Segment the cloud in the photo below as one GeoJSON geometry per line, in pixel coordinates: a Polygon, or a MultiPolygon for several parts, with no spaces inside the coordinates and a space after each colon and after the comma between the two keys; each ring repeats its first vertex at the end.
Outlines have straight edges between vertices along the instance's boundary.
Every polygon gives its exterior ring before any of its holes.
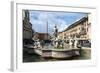
{"type": "Polygon", "coordinates": [[[67,27],[73,23],[77,20],[87,15],[86,13],[78,13],[64,12],[55,12],[41,11],[33,11],[35,10],[31,11],[33,10],[29,11],[30,13],[30,21],[32,24],[32,28],[37,32],[46,33],[47,31],[47,23],[48,25],[48,31],[49,33],[53,33],[54,31],[54,26],[56,25],[58,29],[58,31],[62,31],[67,28],[67,27]]]}

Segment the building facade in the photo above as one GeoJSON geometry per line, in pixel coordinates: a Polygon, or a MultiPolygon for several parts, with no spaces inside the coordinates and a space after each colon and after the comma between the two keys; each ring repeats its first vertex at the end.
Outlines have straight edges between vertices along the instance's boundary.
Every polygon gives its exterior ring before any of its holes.
{"type": "Polygon", "coordinates": [[[59,32],[58,36],[60,37],[58,38],[64,40],[69,41],[70,39],[74,40],[78,39],[76,40],[87,40],[84,42],[89,41],[91,41],[91,21],[90,17],[91,19],[90,15],[91,17],[90,13],[88,16],[84,17],[81,19],[77,21],[71,25],[63,31],[61,32],[59,32]]]}
{"type": "Polygon", "coordinates": [[[50,39],[50,35],[47,33],[42,33],[36,32],[34,36],[33,35],[33,40],[38,40],[36,39],[42,40],[46,40],[50,39]]]}
{"type": "Polygon", "coordinates": [[[32,25],[30,22],[29,11],[27,10],[23,10],[22,13],[23,25],[23,43],[26,44],[30,42],[33,36],[33,32],[32,25]]]}

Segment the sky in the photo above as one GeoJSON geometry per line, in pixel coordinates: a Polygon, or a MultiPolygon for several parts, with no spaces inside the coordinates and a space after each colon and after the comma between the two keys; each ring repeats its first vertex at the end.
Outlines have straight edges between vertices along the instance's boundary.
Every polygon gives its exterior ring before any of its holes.
{"type": "Polygon", "coordinates": [[[87,13],[83,13],[73,12],[61,12],[47,11],[37,11],[31,10],[29,11],[30,15],[30,21],[32,24],[32,29],[36,31],[37,32],[42,33],[46,33],[47,31],[47,23],[48,25],[48,31],[50,34],[54,33],[54,26],[56,25],[58,29],[59,33],[60,32],[64,30],[73,23],[77,21],[86,16],[87,16],[87,13]]]}

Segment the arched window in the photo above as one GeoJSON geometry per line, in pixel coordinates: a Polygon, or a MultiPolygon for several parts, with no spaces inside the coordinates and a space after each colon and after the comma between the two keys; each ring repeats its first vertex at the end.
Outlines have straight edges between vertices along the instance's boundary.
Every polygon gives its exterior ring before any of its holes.
{"type": "Polygon", "coordinates": [[[27,10],[25,10],[25,16],[28,21],[29,19],[29,11],[27,10]]]}

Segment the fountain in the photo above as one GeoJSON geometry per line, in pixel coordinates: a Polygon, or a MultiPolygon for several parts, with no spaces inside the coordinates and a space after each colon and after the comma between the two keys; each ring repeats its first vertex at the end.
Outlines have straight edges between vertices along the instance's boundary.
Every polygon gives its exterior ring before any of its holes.
{"type": "MultiPolygon", "coordinates": [[[[42,45],[39,44],[37,48],[34,49],[35,52],[39,55],[43,57],[47,57],[58,58],[66,58],[71,57],[76,55],[80,55],[79,52],[79,48],[77,48],[77,41],[79,40],[75,39],[71,39],[70,37],[69,42],[69,43],[68,47],[64,47],[68,45],[65,45],[65,44],[64,40],[58,38],[58,29],[56,25],[54,28],[54,36],[52,40],[52,44],[54,45],[48,44],[50,45],[46,45],[43,47],[39,47],[42,45]]],[[[49,40],[50,40],[50,39],[49,38],[49,40]]]]}

